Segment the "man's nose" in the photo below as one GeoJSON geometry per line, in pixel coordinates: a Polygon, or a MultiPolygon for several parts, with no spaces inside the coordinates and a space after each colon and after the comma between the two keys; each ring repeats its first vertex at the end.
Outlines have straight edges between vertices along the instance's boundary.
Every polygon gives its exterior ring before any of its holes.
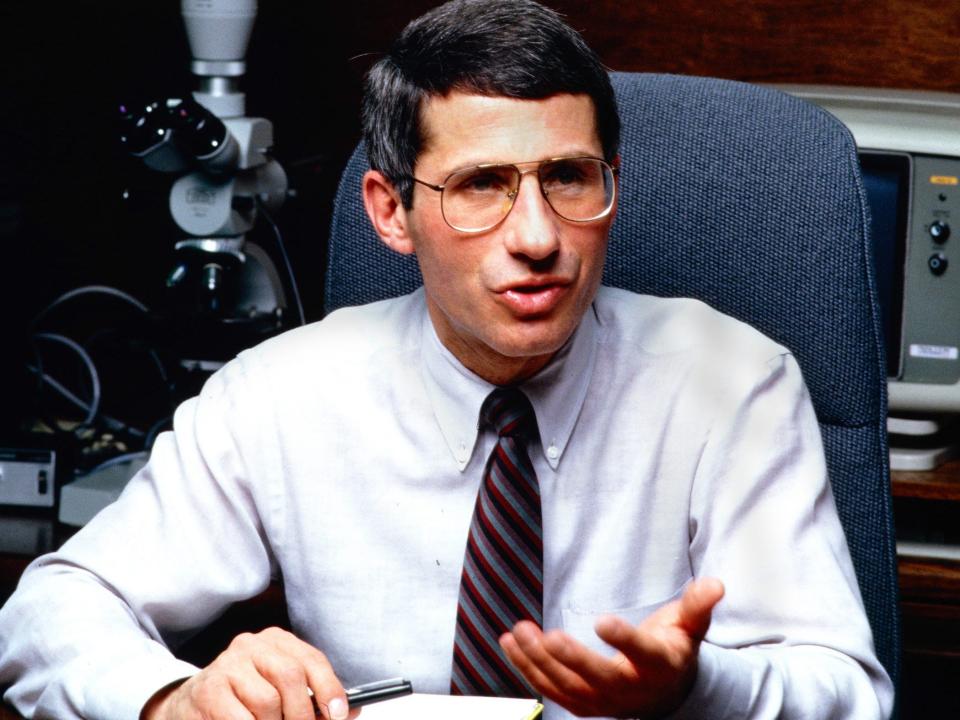
{"type": "Polygon", "coordinates": [[[554,253],[559,248],[559,234],[560,230],[558,217],[542,195],[536,171],[527,171],[521,175],[518,193],[505,226],[506,233],[505,244],[508,251],[516,255],[523,255],[533,260],[542,260],[554,253]]]}

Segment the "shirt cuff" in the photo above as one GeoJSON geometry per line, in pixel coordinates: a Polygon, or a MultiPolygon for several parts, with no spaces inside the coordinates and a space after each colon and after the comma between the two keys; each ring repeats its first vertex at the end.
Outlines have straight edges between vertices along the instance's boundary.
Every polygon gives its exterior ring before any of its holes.
{"type": "Polygon", "coordinates": [[[670,720],[691,720],[709,717],[717,720],[742,714],[743,708],[750,707],[757,670],[756,665],[736,651],[702,642],[698,653],[698,673],[690,693],[678,709],[666,717],[670,720]]]}
{"type": "Polygon", "coordinates": [[[88,684],[84,691],[84,716],[100,718],[104,720],[128,720],[139,718],[144,705],[157,691],[176,681],[185,679],[199,672],[199,668],[189,663],[177,659],[163,646],[156,644],[144,655],[135,659],[123,658],[105,672],[98,673],[96,681],[88,684]]]}

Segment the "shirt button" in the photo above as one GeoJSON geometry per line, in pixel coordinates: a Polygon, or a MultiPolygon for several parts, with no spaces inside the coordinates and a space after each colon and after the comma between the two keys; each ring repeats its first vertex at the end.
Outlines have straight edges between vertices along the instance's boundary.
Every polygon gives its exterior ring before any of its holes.
{"type": "Polygon", "coordinates": [[[547,455],[549,459],[554,460],[558,458],[559,454],[559,449],[554,445],[550,445],[547,450],[547,455]]]}

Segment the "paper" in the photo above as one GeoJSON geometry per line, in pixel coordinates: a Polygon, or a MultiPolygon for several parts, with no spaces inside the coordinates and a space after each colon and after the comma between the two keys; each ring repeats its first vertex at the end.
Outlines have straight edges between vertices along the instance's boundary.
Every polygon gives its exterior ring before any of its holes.
{"type": "Polygon", "coordinates": [[[358,720],[532,720],[540,717],[542,706],[534,699],[467,696],[438,695],[419,693],[408,695],[364,706],[358,720]]]}

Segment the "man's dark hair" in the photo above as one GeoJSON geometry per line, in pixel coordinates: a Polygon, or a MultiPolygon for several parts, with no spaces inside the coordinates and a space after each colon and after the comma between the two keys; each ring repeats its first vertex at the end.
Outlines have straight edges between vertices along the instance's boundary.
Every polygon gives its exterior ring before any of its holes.
{"type": "Polygon", "coordinates": [[[409,23],[393,44],[388,54],[373,66],[367,76],[362,108],[363,133],[370,165],[393,183],[405,207],[412,207],[414,166],[424,141],[421,123],[421,107],[425,99],[455,92],[526,99],[543,99],[559,93],[585,94],[592,98],[595,107],[597,128],[607,162],[617,155],[620,125],[613,91],[606,69],[581,36],[554,11],[530,0],[452,0],[409,23]]]}

